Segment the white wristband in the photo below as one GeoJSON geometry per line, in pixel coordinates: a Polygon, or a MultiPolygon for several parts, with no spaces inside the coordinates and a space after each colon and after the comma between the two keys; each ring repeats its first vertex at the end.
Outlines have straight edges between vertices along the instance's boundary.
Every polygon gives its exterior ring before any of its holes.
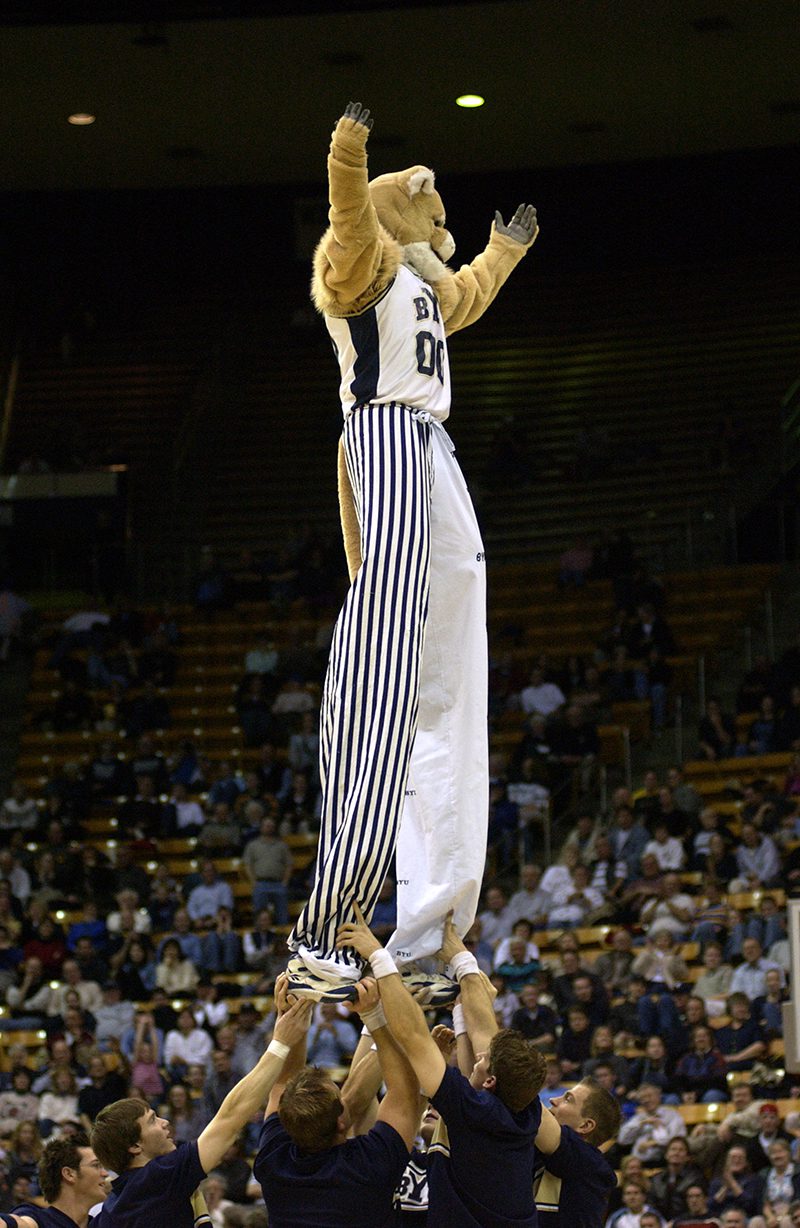
{"type": "Polygon", "coordinates": [[[397,974],[398,970],[393,959],[387,950],[381,947],[370,955],[369,963],[376,980],[390,975],[397,974]]]}
{"type": "Polygon", "coordinates": [[[374,1009],[361,1015],[362,1022],[365,1028],[371,1033],[378,1029],[386,1026],[387,1022],[384,1010],[380,1002],[374,1009]]]}
{"type": "Polygon", "coordinates": [[[465,1022],[463,1007],[459,1002],[452,1007],[452,1013],[453,1027],[456,1037],[466,1034],[467,1030],[465,1022]]]}
{"type": "Polygon", "coordinates": [[[268,1045],[266,1052],[274,1055],[283,1060],[287,1057],[290,1051],[290,1046],[278,1040],[273,1038],[268,1045]]]}
{"type": "Polygon", "coordinates": [[[474,955],[467,951],[463,951],[456,954],[450,962],[450,967],[452,974],[460,984],[462,977],[471,974],[479,974],[479,967],[476,959],[474,955]]]}

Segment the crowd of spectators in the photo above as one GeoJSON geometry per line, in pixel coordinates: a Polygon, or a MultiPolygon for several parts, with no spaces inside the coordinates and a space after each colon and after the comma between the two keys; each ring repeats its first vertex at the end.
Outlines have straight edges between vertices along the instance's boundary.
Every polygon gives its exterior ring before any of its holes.
{"type": "MultiPolygon", "coordinates": [[[[198,614],[212,620],[231,603],[268,597],[281,635],[256,627],[231,686],[249,766],[209,757],[189,738],[163,754],[159,730],[169,730],[184,633],[171,609],[144,614],[121,602],[111,613],[89,611],[67,620],[50,649],[64,682],[53,704],[35,715],[39,728],[85,732],[93,753],[56,770],[35,798],[18,779],[0,807],[0,988],[6,1069],[0,1077],[0,1204],[10,1206],[35,1190],[36,1159],[44,1138],[85,1125],[104,1104],[133,1089],[170,1118],[176,1138],[196,1138],[232,1083],[251,1067],[272,1026],[258,1005],[284,965],[291,904],[304,898],[310,866],[297,864],[292,845],[314,837],[319,823],[317,703],[330,635],[331,575],[315,546],[318,567],[307,585],[298,552],[287,548],[265,568],[245,554],[227,575],[206,555],[195,591],[198,614]],[[99,810],[117,820],[116,848],[86,840],[87,823],[99,810]],[[197,865],[179,871],[164,851],[164,841],[191,838],[197,865]],[[314,613],[314,632],[303,629],[303,613],[314,613]]],[[[624,567],[615,580],[620,605],[590,659],[536,660],[522,677],[496,653],[492,663],[492,718],[519,721],[520,741],[506,761],[494,757],[489,822],[492,876],[467,944],[496,988],[496,1015],[552,1055],[544,1098],[589,1073],[620,1096],[625,1119],[614,1156],[623,1173],[611,1223],[626,1228],[653,1228],[700,1219],[738,1228],[760,1215],[753,1228],[795,1228],[789,1185],[800,1168],[800,1119],[779,1120],[775,1103],[800,1092],[770,1047],[781,1035],[789,962],[783,896],[800,881],[800,742],[792,735],[787,748],[799,753],[784,782],[756,778],[741,785],[737,814],[705,804],[679,766],[646,773],[637,790],[617,789],[605,814],[597,803],[598,727],[619,698],[649,698],[656,729],[663,722],[671,684],[665,656],[676,649],[656,583],[624,567]],[[558,797],[579,802],[556,864],[537,865],[543,811],[558,797]],[[732,1100],[735,1111],[720,1124],[686,1125],[680,1106],[732,1100]]],[[[743,682],[738,710],[774,720],[776,747],[800,724],[800,646],[771,671],[760,661],[743,682]]],[[[255,1138],[255,1125],[210,1180],[206,1194],[215,1224],[236,1223],[259,1194],[246,1159],[255,1138]]],[[[310,1061],[334,1069],[347,1064],[358,1036],[346,1009],[320,1006],[309,1039],[310,1061]]],[[[394,883],[385,883],[373,924],[385,940],[395,925],[394,883]]],[[[716,726],[737,728],[720,710],[716,726]]],[[[761,726],[745,743],[752,754],[761,726]]]]}

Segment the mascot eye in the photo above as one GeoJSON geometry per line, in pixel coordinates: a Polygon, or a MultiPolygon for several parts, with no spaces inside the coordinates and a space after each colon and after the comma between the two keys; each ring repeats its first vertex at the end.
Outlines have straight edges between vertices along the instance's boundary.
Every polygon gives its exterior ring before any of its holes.
{"type": "Polygon", "coordinates": [[[434,225],[439,228],[442,228],[444,225],[444,220],[442,219],[434,219],[434,225]]]}

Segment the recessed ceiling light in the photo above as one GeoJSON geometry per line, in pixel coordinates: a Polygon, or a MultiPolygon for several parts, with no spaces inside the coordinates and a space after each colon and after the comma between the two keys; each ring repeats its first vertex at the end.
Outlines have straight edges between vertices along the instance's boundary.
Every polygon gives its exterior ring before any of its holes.
{"type": "Polygon", "coordinates": [[[475,94],[463,94],[456,99],[456,104],[460,107],[470,109],[481,107],[485,101],[482,96],[475,94]]]}
{"type": "Polygon", "coordinates": [[[68,122],[75,126],[87,126],[93,124],[97,118],[93,114],[81,112],[76,112],[68,116],[68,122]]]}

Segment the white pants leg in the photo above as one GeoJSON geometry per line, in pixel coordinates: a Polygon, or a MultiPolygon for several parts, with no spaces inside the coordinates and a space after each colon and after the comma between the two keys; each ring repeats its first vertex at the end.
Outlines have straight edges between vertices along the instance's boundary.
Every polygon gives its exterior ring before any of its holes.
{"type": "Polygon", "coordinates": [[[368,920],[394,854],[418,712],[420,672],[428,606],[430,561],[431,439],[435,429],[403,406],[392,404],[363,406],[345,420],[343,442],[361,530],[362,562],[336,623],[323,696],[320,726],[321,828],[314,887],[289,942],[318,973],[356,975],[361,962],[353,952],[336,952],[335,937],[338,924],[353,918],[351,903],[358,900],[368,920]]]}
{"type": "Polygon", "coordinates": [[[442,924],[448,909],[453,908],[456,927],[462,936],[474,920],[485,865],[488,819],[488,658],[486,624],[486,591],[484,547],[467,486],[445,430],[433,423],[434,474],[431,510],[431,577],[429,610],[423,654],[418,722],[397,849],[398,899],[398,926],[389,946],[400,963],[434,954],[441,944],[442,924]]]}

